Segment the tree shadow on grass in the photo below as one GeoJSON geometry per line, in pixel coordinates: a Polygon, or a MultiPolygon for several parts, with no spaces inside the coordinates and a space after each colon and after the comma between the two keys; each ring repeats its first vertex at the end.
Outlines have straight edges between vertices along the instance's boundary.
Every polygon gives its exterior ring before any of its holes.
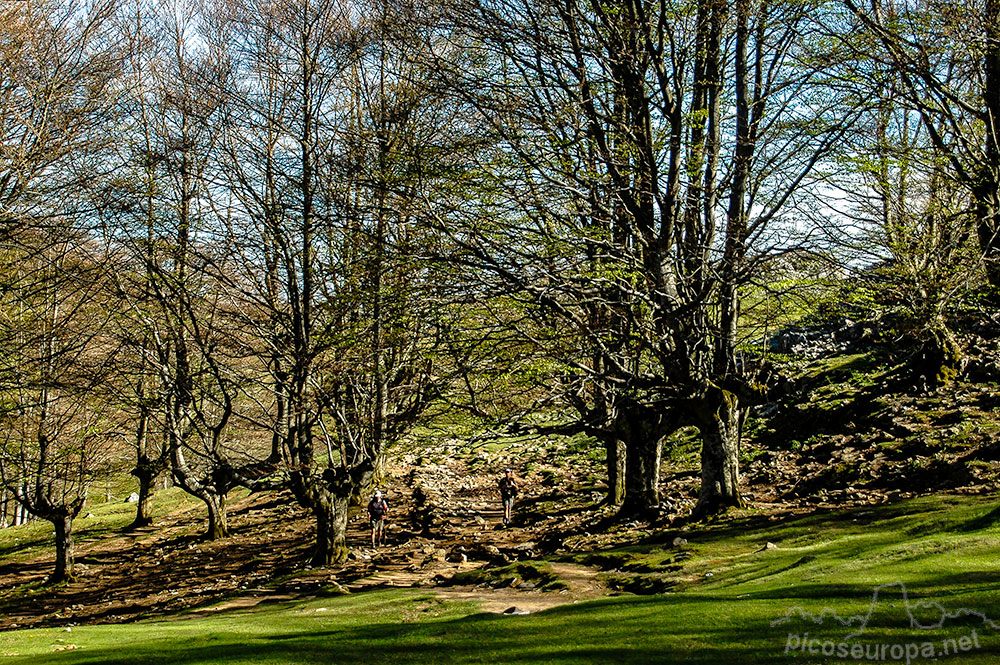
{"type": "MultiPolygon", "coordinates": [[[[173,665],[265,663],[294,663],[298,665],[368,663],[391,665],[398,663],[563,663],[567,664],[664,663],[684,662],[699,665],[726,663],[771,663],[781,650],[781,640],[773,635],[766,620],[727,625],[709,622],[677,630],[676,621],[665,627],[658,619],[671,608],[664,600],[630,599],[626,602],[603,601],[526,616],[471,615],[460,619],[411,624],[383,623],[332,630],[318,622],[318,630],[282,631],[257,637],[235,632],[210,633],[183,640],[160,636],[147,640],[131,640],[119,648],[52,655],[49,659],[4,659],[19,665],[50,663],[100,663],[104,665],[173,665]]],[[[700,600],[721,608],[724,601],[700,600]]],[[[213,630],[226,631],[216,623],[213,630]]]]}

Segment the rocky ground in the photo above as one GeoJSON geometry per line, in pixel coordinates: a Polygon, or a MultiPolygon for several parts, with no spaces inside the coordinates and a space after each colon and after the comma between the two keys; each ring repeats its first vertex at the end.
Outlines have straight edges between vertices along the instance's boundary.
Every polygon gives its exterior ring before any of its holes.
{"type": "Polygon", "coordinates": [[[455,583],[454,575],[491,565],[499,568],[564,549],[606,511],[592,505],[592,493],[581,497],[571,492],[587,475],[576,469],[558,474],[559,486],[572,490],[565,498],[552,490],[554,468],[534,461],[519,470],[524,492],[515,523],[505,528],[496,488],[497,474],[485,468],[486,455],[456,455],[456,445],[422,451],[423,460],[409,454],[391,469],[385,489],[390,508],[387,544],[372,549],[365,517],[359,510],[349,523],[350,558],[342,567],[308,568],[311,519],[288,495],[252,495],[230,505],[231,538],[207,543],[189,532],[201,515],[198,505],[164,516],[149,528],[129,533],[110,533],[77,546],[77,580],[51,589],[41,585],[53,565],[50,554],[31,561],[0,565],[0,629],[92,623],[121,623],[148,617],[243,607],[308,595],[356,593],[367,589],[398,586],[432,588],[453,599],[479,601],[486,611],[530,611],[609,593],[595,579],[596,568],[565,563],[545,564],[562,583],[557,591],[543,592],[529,574],[514,574],[499,583],[455,583]]]}

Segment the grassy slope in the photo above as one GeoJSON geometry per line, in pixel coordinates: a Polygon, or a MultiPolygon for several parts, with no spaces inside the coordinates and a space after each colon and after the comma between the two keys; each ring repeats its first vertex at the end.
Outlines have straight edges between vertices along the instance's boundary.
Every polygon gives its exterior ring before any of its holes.
{"type": "MultiPolygon", "coordinates": [[[[6,663],[141,663],[145,664],[244,663],[583,663],[680,662],[695,663],[806,663],[859,662],[785,650],[789,633],[839,642],[848,631],[829,619],[819,626],[795,617],[787,625],[771,626],[797,605],[816,616],[827,606],[842,616],[867,613],[875,586],[900,582],[906,586],[914,614],[925,624],[940,615],[931,607],[917,607],[920,600],[937,602],[950,611],[967,608],[1000,620],[1000,576],[995,563],[1000,544],[1000,507],[993,498],[940,495],[880,507],[774,521],[755,516],[690,535],[689,559],[655,541],[603,553],[609,562],[681,581],[677,593],[641,597],[628,595],[562,607],[529,616],[482,615],[469,604],[443,603],[426,591],[384,591],[306,600],[246,610],[219,610],[179,621],[142,622],[137,624],[20,631],[0,634],[0,659],[6,663]],[[778,548],[763,549],[768,541],[778,548]]],[[[887,588],[866,633],[856,641],[863,644],[943,643],[942,639],[968,637],[974,629],[979,647],[936,662],[995,663],[1000,655],[1000,636],[976,617],[952,621],[942,630],[926,631],[910,628],[899,587],[887,588]]]]}

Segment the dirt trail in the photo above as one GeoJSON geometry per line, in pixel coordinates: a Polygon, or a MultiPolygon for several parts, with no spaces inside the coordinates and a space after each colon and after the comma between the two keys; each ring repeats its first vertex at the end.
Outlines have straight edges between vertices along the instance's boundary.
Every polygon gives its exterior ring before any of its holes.
{"type": "MultiPolygon", "coordinates": [[[[355,553],[356,559],[370,563],[372,572],[347,586],[350,591],[357,592],[380,587],[414,587],[433,588],[442,599],[479,602],[487,612],[502,612],[515,606],[518,610],[534,611],[604,595],[609,592],[597,582],[597,569],[566,563],[552,563],[549,568],[568,588],[558,591],[530,589],[477,587],[443,584],[455,573],[494,564],[498,565],[531,558],[541,553],[539,542],[546,539],[552,541],[552,529],[546,516],[522,508],[511,526],[504,528],[496,483],[498,478],[471,472],[462,458],[452,458],[443,463],[410,466],[408,471],[398,470],[403,481],[388,494],[394,503],[407,506],[403,523],[390,526],[390,544],[383,548],[362,548],[355,553]]],[[[527,486],[521,501],[528,506],[537,498],[539,488],[527,486]]]]}
{"type": "MultiPolygon", "coordinates": [[[[77,541],[78,580],[55,588],[39,586],[52,567],[52,553],[28,562],[0,563],[0,630],[36,626],[128,622],[152,616],[199,616],[226,610],[252,607],[261,602],[288,600],[338,588],[353,593],[384,587],[415,587],[435,590],[443,598],[481,602],[485,611],[502,611],[512,607],[533,611],[608,593],[596,583],[593,570],[567,564],[552,565],[568,589],[550,592],[526,589],[451,586],[448,580],[459,571],[534,558],[562,547],[564,539],[575,537],[593,515],[566,503],[544,504],[553,497],[551,486],[539,481],[538,466],[534,474],[520,474],[523,490],[514,524],[505,529],[496,484],[500,474],[482,471],[482,458],[445,452],[437,464],[409,455],[392,468],[385,488],[390,505],[388,540],[384,547],[370,548],[367,517],[359,510],[348,523],[348,541],[353,549],[348,561],[337,567],[310,569],[308,563],[313,521],[288,495],[253,495],[230,505],[231,539],[203,542],[198,534],[204,518],[198,506],[161,517],[155,526],[129,533],[108,533],[77,541]]],[[[557,484],[570,487],[571,476],[564,473],[557,484]]]]}

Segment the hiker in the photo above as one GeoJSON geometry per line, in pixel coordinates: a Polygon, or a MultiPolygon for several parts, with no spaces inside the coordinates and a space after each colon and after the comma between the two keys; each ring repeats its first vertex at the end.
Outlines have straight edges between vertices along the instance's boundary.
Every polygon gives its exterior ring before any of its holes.
{"type": "Polygon", "coordinates": [[[373,549],[377,543],[384,546],[384,536],[385,532],[384,523],[388,508],[386,501],[384,500],[380,491],[376,491],[369,502],[367,509],[369,514],[371,529],[371,540],[373,549]]]}
{"type": "Polygon", "coordinates": [[[505,476],[501,478],[498,484],[504,509],[504,516],[503,522],[506,527],[511,523],[513,515],[513,508],[518,492],[518,487],[513,477],[512,469],[508,468],[505,471],[505,476]]]}

